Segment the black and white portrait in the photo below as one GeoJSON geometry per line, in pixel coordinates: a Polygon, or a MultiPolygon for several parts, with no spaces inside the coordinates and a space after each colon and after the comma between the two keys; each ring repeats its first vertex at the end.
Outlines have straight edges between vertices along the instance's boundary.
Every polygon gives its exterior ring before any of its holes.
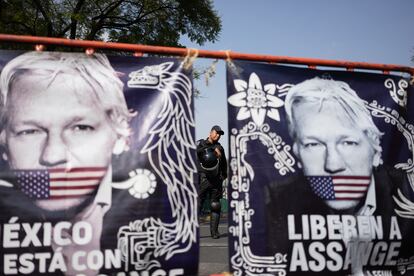
{"type": "Polygon", "coordinates": [[[398,207],[393,197],[400,191],[407,197],[412,198],[413,193],[406,171],[384,165],[381,156],[382,149],[380,141],[383,134],[375,125],[370,114],[363,101],[347,83],[330,79],[323,79],[316,77],[293,86],[286,95],[285,108],[289,133],[293,141],[293,152],[298,159],[298,167],[302,169],[302,173],[284,182],[274,182],[269,185],[269,222],[271,227],[268,234],[270,251],[283,250],[292,254],[289,268],[291,272],[309,271],[310,263],[304,262],[301,253],[310,254],[306,262],[312,261],[315,256],[305,250],[305,246],[295,240],[325,241],[329,247],[329,240],[337,240],[330,252],[324,245],[314,250],[330,259],[343,250],[348,252],[343,264],[332,265],[333,271],[339,267],[348,269],[353,274],[362,273],[365,266],[393,269],[396,265],[399,253],[403,246],[407,246],[408,241],[402,242],[403,237],[409,237],[409,233],[404,233],[406,218],[399,221],[396,211],[398,207]],[[379,252],[384,253],[384,258],[379,257],[379,252]]]}
{"type": "Polygon", "coordinates": [[[183,101],[191,102],[191,80],[181,70],[180,63],[173,60],[142,59],[139,63],[128,57],[108,57],[102,54],[87,55],[83,53],[43,52],[11,53],[4,52],[0,80],[0,150],[0,196],[2,240],[0,264],[5,275],[113,275],[117,273],[142,272],[181,275],[194,274],[197,269],[196,213],[196,195],[192,174],[196,171],[193,159],[195,145],[191,103],[181,109],[188,118],[182,118],[167,108],[173,100],[178,105],[183,101]],[[178,121],[187,130],[180,133],[184,138],[174,134],[179,126],[164,129],[163,124],[175,125],[178,121]],[[187,162],[172,174],[166,169],[183,161],[187,162]],[[178,192],[182,197],[168,196],[178,192]],[[181,95],[179,99],[173,98],[177,94],[181,95]]]}

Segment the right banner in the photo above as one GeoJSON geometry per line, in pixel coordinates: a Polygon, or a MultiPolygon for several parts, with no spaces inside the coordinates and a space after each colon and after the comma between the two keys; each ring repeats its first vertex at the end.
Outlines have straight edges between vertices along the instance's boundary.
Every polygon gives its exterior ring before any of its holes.
{"type": "Polygon", "coordinates": [[[408,76],[359,72],[320,70],[260,63],[235,61],[227,63],[227,79],[230,140],[229,211],[230,265],[234,275],[375,275],[414,274],[414,169],[413,158],[414,136],[414,114],[413,89],[408,76]]]}

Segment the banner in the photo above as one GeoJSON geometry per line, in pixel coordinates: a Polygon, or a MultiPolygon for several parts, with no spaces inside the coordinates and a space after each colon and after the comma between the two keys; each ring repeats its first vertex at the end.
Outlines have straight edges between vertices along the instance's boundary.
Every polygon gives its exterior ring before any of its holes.
{"type": "Polygon", "coordinates": [[[414,137],[414,117],[413,86],[409,84],[408,77],[375,73],[320,70],[245,62],[227,63],[227,76],[230,141],[229,211],[230,219],[230,262],[234,275],[389,275],[414,273],[414,173],[413,155],[414,137]]]}
{"type": "Polygon", "coordinates": [[[96,54],[89,56],[82,53],[40,52],[22,52],[0,51],[1,76],[0,133],[0,195],[1,275],[196,275],[198,267],[197,208],[197,192],[194,184],[195,160],[194,122],[191,69],[184,68],[179,59],[165,58],[137,58],[96,54]]]}

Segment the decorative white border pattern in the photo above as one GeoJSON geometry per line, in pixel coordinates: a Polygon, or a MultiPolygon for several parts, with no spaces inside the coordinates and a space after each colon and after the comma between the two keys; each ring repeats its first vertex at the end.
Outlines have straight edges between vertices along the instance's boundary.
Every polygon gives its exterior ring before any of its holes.
{"type": "Polygon", "coordinates": [[[399,131],[403,134],[407,141],[408,147],[412,154],[412,158],[408,158],[407,163],[400,163],[395,165],[395,168],[403,169],[409,173],[414,173],[414,166],[413,162],[414,158],[413,152],[414,144],[414,126],[405,121],[405,120],[397,111],[392,109],[388,107],[382,106],[377,103],[377,101],[374,101],[369,104],[366,104],[366,107],[371,111],[371,115],[378,118],[383,118],[386,123],[396,126],[399,131]]]}
{"type": "Polygon", "coordinates": [[[192,108],[192,82],[182,71],[182,65],[175,71],[171,71],[174,62],[166,62],[158,65],[147,66],[140,70],[133,72],[129,85],[142,88],[152,88],[161,94],[163,105],[156,121],[149,131],[149,138],[140,153],[147,155],[153,171],[167,186],[167,191],[174,221],[169,223],[151,217],[141,220],[131,221],[129,225],[120,228],[118,235],[118,247],[121,251],[126,268],[132,264],[137,272],[160,266],[159,262],[153,259],[159,257],[164,257],[166,261],[177,254],[188,252],[197,240],[198,221],[197,216],[197,192],[194,182],[194,176],[196,172],[196,167],[192,150],[196,147],[192,131],[195,125],[192,108]]]}
{"type": "Polygon", "coordinates": [[[398,88],[397,90],[397,86],[392,78],[387,78],[384,83],[385,87],[389,89],[392,99],[398,104],[403,107],[406,107],[408,98],[407,93],[408,83],[409,82],[404,79],[400,79],[398,82],[398,88]]]}
{"type": "MultiPolygon", "coordinates": [[[[406,163],[399,163],[394,166],[396,168],[401,169],[407,172],[407,178],[414,192],[414,166],[413,162],[414,158],[414,126],[405,121],[405,120],[397,111],[390,108],[379,105],[375,100],[369,104],[366,104],[367,108],[371,111],[372,116],[379,118],[383,118],[386,123],[396,126],[397,128],[403,135],[407,141],[408,147],[411,153],[411,158],[408,159],[406,163]]],[[[399,216],[410,219],[414,219],[414,202],[405,197],[399,189],[397,197],[394,194],[393,198],[399,209],[394,210],[399,216]]]]}
{"type": "Polygon", "coordinates": [[[232,188],[232,192],[230,196],[230,205],[233,209],[232,217],[237,226],[229,226],[229,232],[236,240],[234,244],[237,253],[231,257],[231,264],[234,271],[234,275],[275,275],[286,275],[286,270],[287,260],[285,254],[277,253],[273,256],[258,256],[253,254],[250,248],[250,237],[249,230],[252,226],[251,218],[254,214],[254,210],[250,206],[249,190],[251,181],[254,179],[254,171],[244,158],[247,152],[247,142],[259,139],[263,145],[267,147],[267,152],[273,156],[275,160],[274,166],[282,176],[294,170],[295,161],[291,153],[291,146],[285,143],[280,136],[275,133],[271,132],[268,124],[264,124],[259,127],[254,122],[250,122],[240,130],[232,129],[230,141],[231,151],[230,167],[232,171],[233,176],[230,182],[232,188]]]}

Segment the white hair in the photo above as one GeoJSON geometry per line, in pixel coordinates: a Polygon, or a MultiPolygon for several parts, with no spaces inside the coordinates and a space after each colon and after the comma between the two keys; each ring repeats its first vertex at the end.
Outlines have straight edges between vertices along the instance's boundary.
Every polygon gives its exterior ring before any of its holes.
{"type": "MultiPolygon", "coordinates": [[[[92,88],[93,94],[98,104],[100,104],[109,117],[119,135],[126,137],[130,135],[130,131],[128,122],[134,114],[128,110],[123,91],[123,84],[112,67],[107,57],[102,54],[86,55],[82,53],[46,52],[28,52],[14,58],[5,65],[0,76],[0,126],[1,132],[7,123],[7,103],[13,83],[26,75],[37,76],[44,78],[51,83],[55,80],[56,76],[60,74],[78,75],[92,88]]],[[[81,94],[85,91],[75,91],[75,93],[81,94]]],[[[19,91],[13,91],[14,94],[19,91]]]]}
{"type": "Polygon", "coordinates": [[[299,104],[312,102],[313,103],[319,103],[319,111],[322,107],[324,102],[331,101],[338,103],[352,124],[361,129],[370,141],[375,151],[381,154],[382,150],[380,143],[380,139],[382,134],[374,123],[370,113],[366,107],[364,102],[348,84],[342,81],[337,81],[330,79],[323,79],[316,77],[315,78],[304,81],[292,87],[288,92],[285,99],[285,109],[287,117],[289,133],[293,140],[297,139],[296,127],[294,118],[293,117],[293,110],[299,106],[299,104]]]}

